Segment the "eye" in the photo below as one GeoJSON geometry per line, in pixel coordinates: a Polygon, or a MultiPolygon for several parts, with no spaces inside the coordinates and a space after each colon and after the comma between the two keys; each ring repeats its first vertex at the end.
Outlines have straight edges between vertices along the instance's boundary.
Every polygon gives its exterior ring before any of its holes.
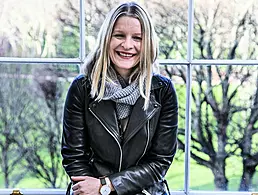
{"type": "Polygon", "coordinates": [[[124,38],[124,35],[122,34],[117,33],[119,34],[113,34],[112,36],[118,39],[120,39],[124,38]]]}
{"type": "Polygon", "coordinates": [[[138,36],[133,36],[133,39],[136,41],[141,41],[142,39],[142,37],[138,36]]]}

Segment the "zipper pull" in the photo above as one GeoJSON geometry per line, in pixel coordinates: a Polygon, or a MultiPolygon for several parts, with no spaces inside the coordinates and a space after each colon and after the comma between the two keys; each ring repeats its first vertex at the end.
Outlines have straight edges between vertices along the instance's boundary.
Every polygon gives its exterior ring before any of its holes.
{"type": "Polygon", "coordinates": [[[151,195],[147,190],[143,189],[142,192],[142,193],[147,195],[151,195]]]}

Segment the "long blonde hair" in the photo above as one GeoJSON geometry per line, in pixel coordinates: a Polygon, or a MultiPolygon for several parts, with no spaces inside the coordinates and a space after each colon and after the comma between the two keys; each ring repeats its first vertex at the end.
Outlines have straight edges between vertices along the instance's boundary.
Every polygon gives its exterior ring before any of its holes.
{"type": "Polygon", "coordinates": [[[119,17],[123,16],[127,16],[137,18],[140,22],[142,30],[142,45],[139,64],[137,65],[135,69],[130,76],[130,82],[134,79],[139,79],[139,87],[141,96],[145,99],[144,105],[144,109],[147,109],[149,101],[150,95],[152,75],[153,71],[153,66],[155,65],[158,54],[158,44],[156,34],[151,20],[148,14],[144,8],[137,4],[133,2],[130,2],[122,4],[110,11],[103,23],[99,32],[97,41],[95,49],[90,53],[87,57],[86,61],[82,67],[82,72],[83,72],[90,77],[92,83],[91,92],[92,97],[98,96],[96,99],[101,100],[103,97],[105,89],[105,84],[106,80],[110,78],[108,74],[108,68],[111,64],[109,56],[109,46],[113,30],[115,23],[119,17]]]}

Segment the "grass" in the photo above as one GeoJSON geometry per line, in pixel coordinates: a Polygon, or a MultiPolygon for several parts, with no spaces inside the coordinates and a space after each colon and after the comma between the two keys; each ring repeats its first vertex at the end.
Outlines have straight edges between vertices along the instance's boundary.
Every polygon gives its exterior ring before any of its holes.
{"type": "MultiPolygon", "coordinates": [[[[192,190],[215,191],[214,178],[213,174],[211,170],[203,166],[197,164],[191,159],[190,168],[190,189],[192,190]]],[[[184,190],[184,166],[185,168],[184,162],[181,157],[178,158],[181,160],[174,161],[169,170],[166,176],[169,186],[171,190],[184,190]]],[[[231,157],[226,162],[227,166],[226,167],[226,175],[229,181],[228,186],[228,191],[238,191],[242,173],[242,165],[240,159],[235,157],[231,157]]],[[[258,182],[258,166],[257,171],[253,179],[253,188],[249,191],[258,191],[257,180],[258,182]]]]}
{"type": "MultiPolygon", "coordinates": [[[[213,177],[212,172],[208,169],[202,166],[192,163],[190,166],[190,189],[195,190],[214,190],[213,177]]],[[[185,174],[184,168],[185,166],[183,161],[174,161],[167,174],[166,178],[167,180],[171,190],[183,190],[184,188],[184,172],[185,174]]]]}
{"type": "Polygon", "coordinates": [[[45,188],[44,184],[37,179],[32,178],[28,177],[26,178],[25,178],[20,182],[19,183],[16,187],[20,189],[25,188],[45,188]]]}

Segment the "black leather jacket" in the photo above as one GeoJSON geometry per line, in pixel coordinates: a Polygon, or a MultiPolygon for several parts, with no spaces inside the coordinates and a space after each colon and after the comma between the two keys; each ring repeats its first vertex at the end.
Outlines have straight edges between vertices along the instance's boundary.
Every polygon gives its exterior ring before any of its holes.
{"type": "Polygon", "coordinates": [[[80,176],[84,175],[96,177],[105,176],[109,177],[115,189],[117,194],[121,195],[130,194],[128,195],[140,194],[144,188],[151,194],[164,194],[164,189],[162,182],[164,177],[171,164],[177,148],[178,103],[175,90],[170,80],[160,75],[154,75],[152,79],[152,86],[149,106],[146,111],[143,110],[144,100],[141,96],[137,101],[132,110],[126,131],[122,137],[120,137],[114,102],[109,100],[96,101],[90,97],[90,83],[85,75],[79,75],[72,83],[69,89],[66,100],[64,109],[63,128],[62,147],[63,165],[66,171],[69,176],[80,176]]]}

